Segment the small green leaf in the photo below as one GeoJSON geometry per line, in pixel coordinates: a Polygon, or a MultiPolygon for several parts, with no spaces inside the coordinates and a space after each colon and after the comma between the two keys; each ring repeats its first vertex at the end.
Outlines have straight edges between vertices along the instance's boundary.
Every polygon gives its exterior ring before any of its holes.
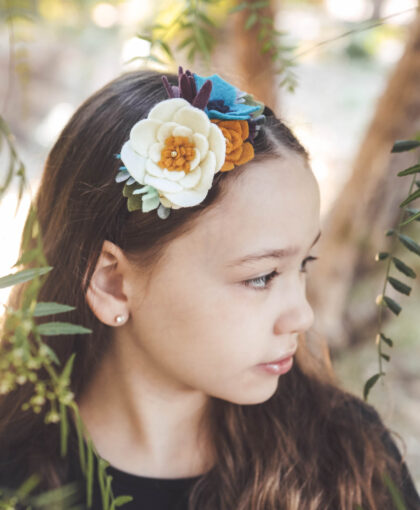
{"type": "Polygon", "coordinates": [[[411,289],[412,291],[411,287],[405,284],[399,280],[390,276],[389,275],[387,279],[391,285],[399,292],[408,295],[410,295],[411,289]]]}
{"type": "Polygon", "coordinates": [[[265,53],[273,46],[273,42],[269,40],[270,41],[265,42],[261,49],[261,52],[264,53],[265,53]]]}
{"type": "Polygon", "coordinates": [[[50,315],[54,314],[63,313],[76,309],[74,308],[76,307],[63,304],[52,302],[38,302],[35,307],[33,314],[33,316],[37,317],[50,315]]]}
{"type": "Polygon", "coordinates": [[[389,297],[384,295],[383,297],[383,301],[394,314],[399,315],[400,311],[401,313],[402,308],[396,301],[389,297]]]}
{"type": "Polygon", "coordinates": [[[411,251],[417,254],[418,255],[420,255],[420,245],[419,245],[412,239],[409,236],[399,233],[398,236],[401,242],[411,251]]]}
{"type": "Polygon", "coordinates": [[[402,152],[411,150],[415,148],[420,147],[420,141],[412,140],[399,140],[394,143],[392,150],[390,151],[394,153],[397,152],[402,152]]]}
{"type": "Polygon", "coordinates": [[[36,330],[42,335],[48,335],[46,336],[57,335],[62,335],[85,334],[93,332],[90,329],[77,325],[70,323],[57,321],[55,322],[50,322],[41,324],[36,326],[36,330]]]}
{"type": "Polygon", "coordinates": [[[401,203],[399,207],[403,207],[407,204],[420,197],[420,189],[418,189],[410,195],[402,202],[401,203]]]}
{"type": "Polygon", "coordinates": [[[252,12],[247,19],[244,28],[246,29],[244,30],[249,30],[257,21],[258,17],[256,13],[254,12],[252,12]]]}
{"type": "Polygon", "coordinates": [[[407,510],[407,508],[404,502],[403,497],[398,489],[387,473],[385,472],[382,476],[385,483],[391,495],[394,504],[396,508],[396,510],[407,510]]]}
{"type": "Polygon", "coordinates": [[[260,0],[262,1],[253,2],[250,4],[250,8],[253,9],[258,10],[256,9],[261,9],[268,6],[270,2],[267,0],[260,0]]]}
{"type": "Polygon", "coordinates": [[[192,63],[194,59],[197,48],[194,44],[190,49],[187,55],[187,58],[190,63],[192,63]]]}
{"type": "Polygon", "coordinates": [[[381,357],[387,361],[389,362],[390,360],[390,356],[386,354],[382,353],[381,352],[381,357]]]}
{"type": "Polygon", "coordinates": [[[184,48],[190,44],[193,43],[194,39],[191,35],[190,37],[185,38],[177,47],[178,50],[180,50],[184,48]]]}
{"type": "Polygon", "coordinates": [[[28,251],[25,251],[22,255],[15,263],[12,267],[16,267],[22,264],[25,264],[34,260],[35,260],[40,251],[37,247],[28,251]]]}
{"type": "Polygon", "coordinates": [[[46,343],[42,343],[42,348],[53,361],[58,365],[60,365],[60,362],[55,353],[46,343]]]}
{"type": "Polygon", "coordinates": [[[389,347],[393,347],[393,342],[390,338],[386,336],[382,333],[380,333],[380,336],[389,347]]]}
{"type": "Polygon", "coordinates": [[[64,368],[61,374],[61,378],[66,381],[69,381],[76,353],[72,353],[68,359],[64,368]]]}
{"type": "Polygon", "coordinates": [[[229,14],[234,14],[232,13],[238,12],[245,9],[249,8],[249,4],[246,2],[244,2],[240,4],[236,6],[235,6],[228,11],[229,14]]]}
{"type": "Polygon", "coordinates": [[[198,17],[208,25],[211,26],[215,27],[216,26],[213,20],[212,20],[202,11],[198,11],[197,14],[198,17]]]}
{"type": "Polygon", "coordinates": [[[156,42],[160,45],[168,57],[173,60],[173,54],[169,46],[165,41],[161,40],[157,40],[156,42]]]}
{"type": "Polygon", "coordinates": [[[61,457],[65,457],[67,450],[68,427],[68,424],[66,410],[66,406],[61,402],[59,402],[60,412],[60,449],[61,457]]]}
{"type": "Polygon", "coordinates": [[[399,172],[397,175],[398,176],[404,176],[420,172],[420,164],[417,164],[404,170],[399,172]]]}
{"type": "Polygon", "coordinates": [[[390,236],[394,234],[395,230],[393,229],[388,229],[390,230],[386,231],[385,235],[388,236],[390,236]]]}
{"type": "Polygon", "coordinates": [[[93,480],[93,446],[90,437],[87,441],[87,474],[86,478],[87,486],[86,493],[87,491],[87,501],[88,509],[92,507],[93,480]]]}
{"type": "Polygon", "coordinates": [[[116,498],[115,497],[114,504],[117,508],[118,507],[133,500],[133,497],[128,495],[121,495],[116,498]]]}
{"type": "Polygon", "coordinates": [[[380,373],[378,373],[374,375],[367,380],[364,386],[363,393],[364,400],[366,401],[369,393],[372,388],[376,383],[381,376],[382,374],[380,373]]]}
{"type": "Polygon", "coordinates": [[[414,270],[410,267],[408,266],[401,260],[396,257],[392,257],[392,260],[396,268],[401,272],[407,276],[412,278],[416,278],[416,274],[414,270]]]}
{"type": "Polygon", "coordinates": [[[31,280],[52,270],[54,267],[46,266],[48,267],[26,269],[13,274],[8,275],[0,278],[0,289],[5,288],[11,286],[31,280]]]}
{"type": "Polygon", "coordinates": [[[419,212],[409,217],[403,222],[399,224],[400,228],[402,226],[404,226],[411,222],[417,220],[415,221],[420,221],[420,210],[419,212]]]}
{"type": "Polygon", "coordinates": [[[139,33],[140,34],[136,34],[136,37],[147,41],[152,43],[153,39],[152,37],[147,35],[143,35],[139,33]]]}
{"type": "Polygon", "coordinates": [[[389,255],[389,253],[385,252],[378,252],[375,256],[375,260],[377,261],[386,259],[389,255]]]}

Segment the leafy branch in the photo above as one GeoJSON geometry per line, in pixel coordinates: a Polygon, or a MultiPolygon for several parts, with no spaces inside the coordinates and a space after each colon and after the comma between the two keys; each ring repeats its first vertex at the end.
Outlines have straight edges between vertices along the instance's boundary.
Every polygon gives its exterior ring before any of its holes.
{"type": "MultiPolygon", "coordinates": [[[[376,336],[376,342],[378,355],[379,371],[368,379],[364,385],[363,396],[366,402],[370,391],[380,378],[386,375],[383,369],[383,361],[390,362],[390,355],[384,352],[385,344],[389,347],[393,348],[393,340],[383,332],[383,311],[385,307],[398,316],[402,309],[401,305],[386,294],[386,288],[388,283],[398,292],[406,295],[410,295],[412,288],[397,278],[390,275],[391,263],[401,273],[409,278],[416,279],[416,272],[409,266],[390,252],[378,252],[375,256],[376,261],[386,260],[385,280],[381,294],[377,295],[376,302],[378,309],[378,332],[376,336]]],[[[401,232],[401,228],[415,221],[420,221],[420,210],[406,206],[420,197],[420,180],[416,180],[416,176],[420,173],[420,160],[419,163],[398,173],[398,177],[412,176],[407,198],[402,201],[399,207],[403,209],[400,215],[397,227],[386,232],[386,236],[393,236],[393,252],[395,253],[398,241],[410,251],[420,256],[420,245],[409,236],[401,232]],[[408,217],[404,219],[405,213],[409,213],[408,217]],[[414,187],[418,188],[413,192],[414,187]]],[[[396,153],[408,151],[420,147],[420,135],[417,139],[396,141],[391,152],[396,153]]]]}
{"type": "Polygon", "coordinates": [[[259,27],[258,31],[257,40],[260,46],[262,54],[269,53],[270,57],[275,65],[275,74],[284,76],[279,85],[280,87],[285,86],[289,92],[294,92],[297,85],[297,78],[292,69],[296,64],[293,60],[293,56],[296,49],[295,45],[287,45],[281,40],[289,34],[285,31],[280,31],[275,28],[273,17],[267,15],[263,10],[271,5],[269,0],[261,0],[263,1],[243,2],[231,9],[230,14],[241,11],[249,11],[244,26],[245,30],[251,29],[254,25],[259,27]]]}
{"type": "Polygon", "coordinates": [[[165,65],[168,63],[159,57],[156,51],[163,53],[170,62],[174,62],[175,58],[168,41],[177,36],[180,40],[176,48],[179,50],[184,49],[187,53],[187,58],[190,63],[193,62],[197,53],[201,53],[203,56],[207,65],[210,65],[210,57],[216,42],[213,30],[216,26],[216,24],[209,14],[208,10],[211,5],[219,4],[221,0],[186,0],[183,7],[174,14],[171,22],[166,25],[156,23],[145,29],[146,34],[137,34],[138,37],[147,41],[151,44],[149,55],[144,57],[135,57],[128,62],[139,59],[155,62],[165,65]]]}

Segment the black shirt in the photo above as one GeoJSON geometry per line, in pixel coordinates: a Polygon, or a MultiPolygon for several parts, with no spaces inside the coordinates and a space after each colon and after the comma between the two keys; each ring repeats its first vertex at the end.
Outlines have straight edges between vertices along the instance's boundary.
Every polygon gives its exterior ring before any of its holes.
{"type": "Polygon", "coordinates": [[[113,466],[108,466],[107,470],[107,474],[112,476],[112,483],[113,493],[115,497],[121,495],[130,495],[134,497],[133,501],[124,504],[121,509],[128,510],[162,510],[187,510],[188,507],[187,502],[188,493],[194,482],[198,480],[200,476],[180,478],[155,478],[140,476],[125,472],[118,469],[113,466]]]}

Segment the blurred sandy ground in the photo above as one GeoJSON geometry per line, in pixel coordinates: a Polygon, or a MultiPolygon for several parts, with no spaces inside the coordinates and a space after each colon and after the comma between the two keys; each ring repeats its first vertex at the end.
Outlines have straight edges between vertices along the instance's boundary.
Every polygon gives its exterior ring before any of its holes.
{"type": "MultiPolygon", "coordinates": [[[[19,154],[25,163],[32,194],[36,191],[46,156],[56,137],[77,106],[94,91],[123,71],[134,68],[139,63],[123,64],[136,55],[148,55],[149,44],[135,37],[143,23],[151,21],[156,3],[133,0],[119,3],[87,2],[82,12],[69,8],[64,13],[56,4],[61,2],[46,2],[45,16],[49,23],[27,24],[27,41],[19,41],[19,31],[16,27],[17,66],[28,66],[29,80],[24,85],[16,74],[9,75],[9,34],[3,25],[0,34],[0,74],[9,78],[0,80],[0,107],[4,105],[2,112],[15,136],[19,154]]],[[[323,218],[347,179],[353,159],[374,111],[377,100],[386,85],[387,77],[403,51],[407,25],[414,15],[413,11],[390,19],[384,27],[376,28],[332,42],[301,57],[295,70],[299,85],[293,94],[280,90],[281,114],[310,152],[313,170],[320,184],[323,218]]],[[[399,318],[393,319],[387,331],[396,340],[384,385],[377,385],[368,399],[380,412],[386,424],[401,435],[407,446],[407,463],[416,483],[420,488],[420,385],[419,370],[420,348],[418,313],[420,302],[420,289],[418,283],[399,318]]],[[[284,7],[277,20],[277,28],[289,31],[289,42],[298,45],[298,52],[306,50],[318,42],[348,31],[351,22],[363,21],[371,14],[366,0],[327,0],[324,7],[284,1],[284,7]]],[[[8,274],[16,260],[22,227],[30,201],[30,193],[26,192],[16,218],[16,184],[0,204],[0,275],[8,274]]],[[[364,382],[377,370],[377,355],[373,338],[371,343],[347,351],[332,362],[343,386],[361,397],[364,382]]],[[[417,3],[411,0],[389,0],[384,3],[383,16],[410,9],[417,3]]],[[[0,167],[3,174],[7,159],[4,150],[0,156],[0,167]]],[[[9,292],[0,290],[0,303],[5,304],[9,292]]],[[[375,299],[377,289],[363,289],[375,299]]],[[[185,61],[179,63],[192,70],[195,66],[185,61]]]]}

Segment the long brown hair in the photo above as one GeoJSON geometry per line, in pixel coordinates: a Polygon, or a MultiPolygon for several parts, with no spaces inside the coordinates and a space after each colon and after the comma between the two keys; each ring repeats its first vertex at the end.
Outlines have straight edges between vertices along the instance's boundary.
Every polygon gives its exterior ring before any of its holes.
{"type": "MultiPolygon", "coordinates": [[[[214,467],[196,482],[190,496],[190,509],[211,510],[322,510],[353,509],[357,503],[365,510],[393,509],[388,492],[382,482],[382,473],[387,470],[396,483],[400,484],[399,467],[385,447],[382,438],[385,429],[374,409],[338,387],[326,363],[318,360],[305,346],[305,338],[301,336],[295,367],[283,376],[275,394],[263,404],[245,406],[211,398],[208,411],[216,457],[214,467]]],[[[167,97],[158,71],[135,71],[121,75],[91,96],[79,107],[61,133],[49,154],[35,201],[46,259],[54,269],[46,276],[38,297],[39,301],[66,303],[77,307],[65,319],[92,329],[92,335],[48,337],[48,344],[53,348],[63,365],[74,351],[76,355],[72,373],[71,386],[77,400],[82,394],[109,344],[111,328],[98,320],[87,304],[85,295],[104,240],[109,240],[121,247],[129,258],[150,270],[160,257],[166,245],[193,225],[203,211],[220,201],[227,188],[227,183],[248,168],[246,164],[230,172],[218,172],[206,199],[197,206],[174,210],[166,220],[159,219],[156,212],[128,212],[125,198],[114,178],[120,163],[114,157],[128,137],[131,126],[141,118],[145,118],[153,105],[167,97]]],[[[0,446],[9,448],[21,473],[41,472],[45,489],[64,484],[65,470],[57,448],[58,426],[43,423],[44,414],[21,410],[21,405],[30,397],[31,385],[25,384],[0,399],[0,446]]],[[[291,150],[308,160],[308,154],[287,126],[266,106],[264,113],[268,119],[255,141],[255,161],[291,150]]],[[[13,292],[8,304],[19,307],[19,292],[13,292]]],[[[169,74],[170,84],[177,84],[177,75],[169,74]]]]}

